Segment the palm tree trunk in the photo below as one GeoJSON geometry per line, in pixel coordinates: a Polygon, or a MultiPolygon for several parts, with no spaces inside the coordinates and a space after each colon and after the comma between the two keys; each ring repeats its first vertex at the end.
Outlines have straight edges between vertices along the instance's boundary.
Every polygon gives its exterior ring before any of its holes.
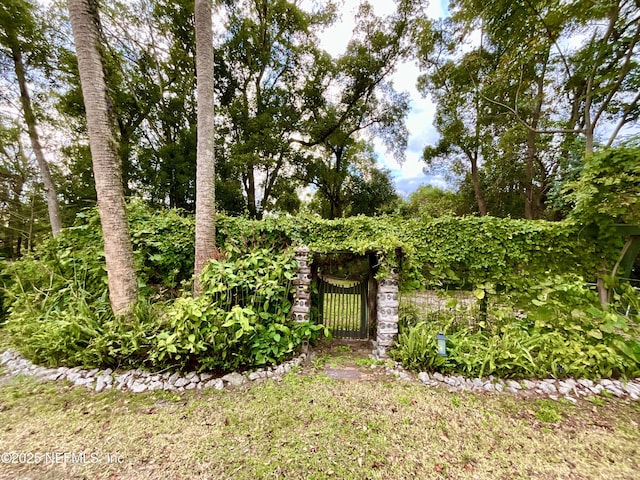
{"type": "Polygon", "coordinates": [[[100,24],[97,0],[68,0],[68,5],[75,43],[83,97],[84,101],[99,211],[102,228],[110,299],[113,311],[118,316],[130,314],[132,308],[137,299],[138,287],[125,207],[120,160],[118,156],[118,145],[115,132],[116,127],[111,104],[108,95],[103,63],[100,24]]]}
{"type": "Polygon", "coordinates": [[[196,43],[197,105],[197,152],[196,175],[196,216],[195,239],[194,292],[197,296],[201,289],[199,278],[203,268],[209,260],[215,257],[215,140],[214,105],[214,57],[213,53],[212,12],[210,0],[195,0],[194,10],[196,43]]]}

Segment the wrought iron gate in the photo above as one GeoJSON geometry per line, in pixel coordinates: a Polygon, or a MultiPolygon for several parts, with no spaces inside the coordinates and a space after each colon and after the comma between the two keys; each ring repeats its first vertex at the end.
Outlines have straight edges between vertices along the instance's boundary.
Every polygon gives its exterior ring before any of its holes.
{"type": "Polygon", "coordinates": [[[368,280],[347,286],[337,284],[318,276],[317,282],[318,292],[318,308],[319,320],[331,330],[334,338],[367,339],[369,335],[368,326],[368,280]]]}

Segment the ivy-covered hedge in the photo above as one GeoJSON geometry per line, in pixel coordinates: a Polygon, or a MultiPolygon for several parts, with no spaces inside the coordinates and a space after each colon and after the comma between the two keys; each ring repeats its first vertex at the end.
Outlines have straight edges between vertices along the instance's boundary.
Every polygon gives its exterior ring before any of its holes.
{"type": "MultiPolygon", "coordinates": [[[[203,305],[213,293],[206,291],[201,300],[188,297],[192,281],[194,218],[174,210],[152,211],[139,202],[129,206],[130,228],[142,297],[135,314],[137,320],[124,327],[114,319],[109,307],[99,217],[94,209],[80,214],[74,227],[64,229],[57,239],[51,239],[19,261],[7,263],[4,273],[4,311],[8,313],[7,328],[30,358],[50,364],[89,365],[121,363],[159,367],[169,366],[228,369],[280,361],[291,353],[300,340],[318,334],[314,330],[296,331],[285,321],[289,292],[272,285],[269,293],[261,292],[260,303],[203,305]],[[235,335],[239,335],[239,344],[232,346],[235,335]],[[274,295],[267,303],[264,296],[274,295]]],[[[274,262],[292,246],[306,244],[315,252],[343,251],[358,254],[377,252],[382,277],[392,268],[400,269],[402,287],[407,290],[437,284],[495,292],[525,291],[548,278],[570,272],[592,281],[604,262],[613,263],[618,246],[614,241],[604,246],[595,244],[586,230],[571,222],[548,222],[469,217],[410,220],[392,216],[376,218],[356,217],[331,221],[311,217],[271,218],[259,221],[221,215],[216,218],[218,246],[229,258],[223,269],[240,285],[249,279],[258,286],[271,256],[274,262]]],[[[210,285],[213,290],[220,288],[221,282],[210,285]]]]}
{"type": "MultiPolygon", "coordinates": [[[[306,244],[315,252],[342,251],[363,254],[375,251],[379,256],[380,276],[388,275],[388,268],[400,268],[402,289],[409,290],[429,286],[445,285],[470,289],[490,284],[493,288],[522,289],[535,282],[554,275],[570,273],[579,275],[592,282],[603,265],[613,265],[622,244],[612,239],[605,245],[599,245],[586,229],[575,223],[516,220],[478,217],[407,220],[391,216],[378,218],[358,217],[330,221],[313,217],[271,218],[259,221],[220,215],[216,218],[218,246],[223,250],[244,254],[265,247],[279,252],[290,246],[306,244]]],[[[8,263],[3,276],[5,287],[18,280],[25,292],[50,288],[61,290],[68,279],[81,279],[84,289],[91,295],[101,296],[107,286],[99,218],[95,209],[79,214],[75,227],[64,229],[58,238],[49,240],[20,261],[8,263]]],[[[145,295],[160,293],[166,298],[176,294],[181,286],[188,287],[192,279],[194,224],[193,217],[174,210],[152,211],[139,202],[129,206],[131,235],[140,283],[145,295]]],[[[14,301],[10,295],[4,303],[14,301]]]]}
{"type": "Polygon", "coordinates": [[[519,288],[536,279],[564,273],[579,274],[592,282],[603,265],[613,265],[622,246],[621,239],[612,239],[606,244],[597,244],[591,231],[576,223],[568,221],[558,222],[517,220],[488,217],[449,217],[409,220],[392,216],[374,218],[356,217],[329,221],[311,217],[269,219],[258,221],[226,217],[218,217],[219,244],[223,247],[231,245],[243,249],[258,245],[276,248],[283,245],[307,244],[313,252],[343,251],[361,254],[378,251],[382,277],[388,273],[388,268],[400,268],[403,290],[444,284],[469,288],[488,283],[501,286],[519,288]]]}

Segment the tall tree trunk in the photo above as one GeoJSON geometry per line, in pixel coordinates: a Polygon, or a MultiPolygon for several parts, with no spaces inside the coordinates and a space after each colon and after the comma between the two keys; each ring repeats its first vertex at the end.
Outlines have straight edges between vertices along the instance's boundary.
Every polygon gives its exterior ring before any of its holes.
{"type": "Polygon", "coordinates": [[[256,199],[256,187],[255,182],[254,167],[253,163],[246,166],[247,169],[244,178],[244,182],[247,198],[247,207],[249,214],[250,218],[255,219],[259,218],[259,211],[256,199]]]}
{"type": "Polygon", "coordinates": [[[472,154],[469,158],[471,162],[471,176],[474,189],[475,198],[478,205],[480,216],[486,216],[488,212],[486,204],[482,190],[480,182],[479,171],[477,164],[477,157],[472,154]]]}
{"type": "Polygon", "coordinates": [[[536,139],[537,135],[534,131],[529,129],[527,132],[527,143],[525,173],[526,177],[524,186],[525,190],[525,219],[534,219],[536,215],[535,213],[534,198],[534,186],[533,182],[534,176],[534,163],[537,152],[536,143],[536,139]]]}
{"type": "Polygon", "coordinates": [[[542,113],[542,108],[544,100],[544,84],[548,59],[548,54],[539,61],[542,66],[541,73],[537,76],[536,83],[535,103],[531,119],[531,129],[527,130],[526,178],[525,191],[525,218],[530,219],[534,219],[538,217],[538,208],[541,202],[540,196],[536,194],[536,189],[534,184],[535,170],[535,166],[538,154],[537,140],[539,135],[537,131],[542,113]]]}
{"type": "Polygon", "coordinates": [[[118,145],[115,132],[116,126],[107,90],[102,53],[101,31],[97,0],[68,0],[68,5],[78,61],[78,65],[86,115],[98,204],[102,227],[110,300],[115,315],[128,315],[137,299],[138,287],[125,207],[120,160],[118,156],[118,145]]]}
{"type": "MultiPolygon", "coordinates": [[[[11,51],[20,92],[20,98],[26,124],[32,148],[34,152],[40,171],[46,194],[49,218],[53,236],[56,237],[62,228],[61,218],[58,200],[55,187],[53,182],[48,164],[44,156],[36,126],[36,119],[32,107],[26,77],[22,54],[17,45],[17,39],[12,44],[11,51]]],[[[9,31],[11,33],[15,34],[15,32],[9,31]]]]}
{"type": "Polygon", "coordinates": [[[199,278],[205,263],[215,257],[216,242],[215,237],[215,147],[214,98],[214,65],[212,19],[212,10],[210,0],[195,0],[196,71],[197,77],[197,144],[195,254],[194,281],[194,291],[197,296],[201,289],[199,278]]]}

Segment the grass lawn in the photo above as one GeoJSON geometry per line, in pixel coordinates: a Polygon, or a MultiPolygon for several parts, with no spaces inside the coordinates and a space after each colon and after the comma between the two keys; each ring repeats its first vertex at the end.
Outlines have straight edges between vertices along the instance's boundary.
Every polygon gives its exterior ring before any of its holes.
{"type": "Polygon", "coordinates": [[[135,395],[117,391],[95,394],[85,389],[52,382],[41,383],[26,377],[0,381],[0,452],[40,453],[85,453],[87,463],[0,464],[0,479],[257,479],[268,478],[315,479],[423,479],[427,478],[478,479],[637,479],[640,468],[640,403],[600,398],[593,402],[582,401],[575,405],[541,399],[516,399],[504,394],[453,393],[425,388],[416,382],[403,382],[381,373],[375,375],[363,359],[354,365],[370,374],[362,381],[333,380],[325,374],[325,364],[339,367],[354,364],[348,346],[320,355],[310,366],[287,375],[282,382],[273,381],[231,391],[202,390],[179,394],[156,392],[135,395]],[[103,461],[107,453],[122,459],[122,463],[90,463],[92,452],[103,461]]]}

